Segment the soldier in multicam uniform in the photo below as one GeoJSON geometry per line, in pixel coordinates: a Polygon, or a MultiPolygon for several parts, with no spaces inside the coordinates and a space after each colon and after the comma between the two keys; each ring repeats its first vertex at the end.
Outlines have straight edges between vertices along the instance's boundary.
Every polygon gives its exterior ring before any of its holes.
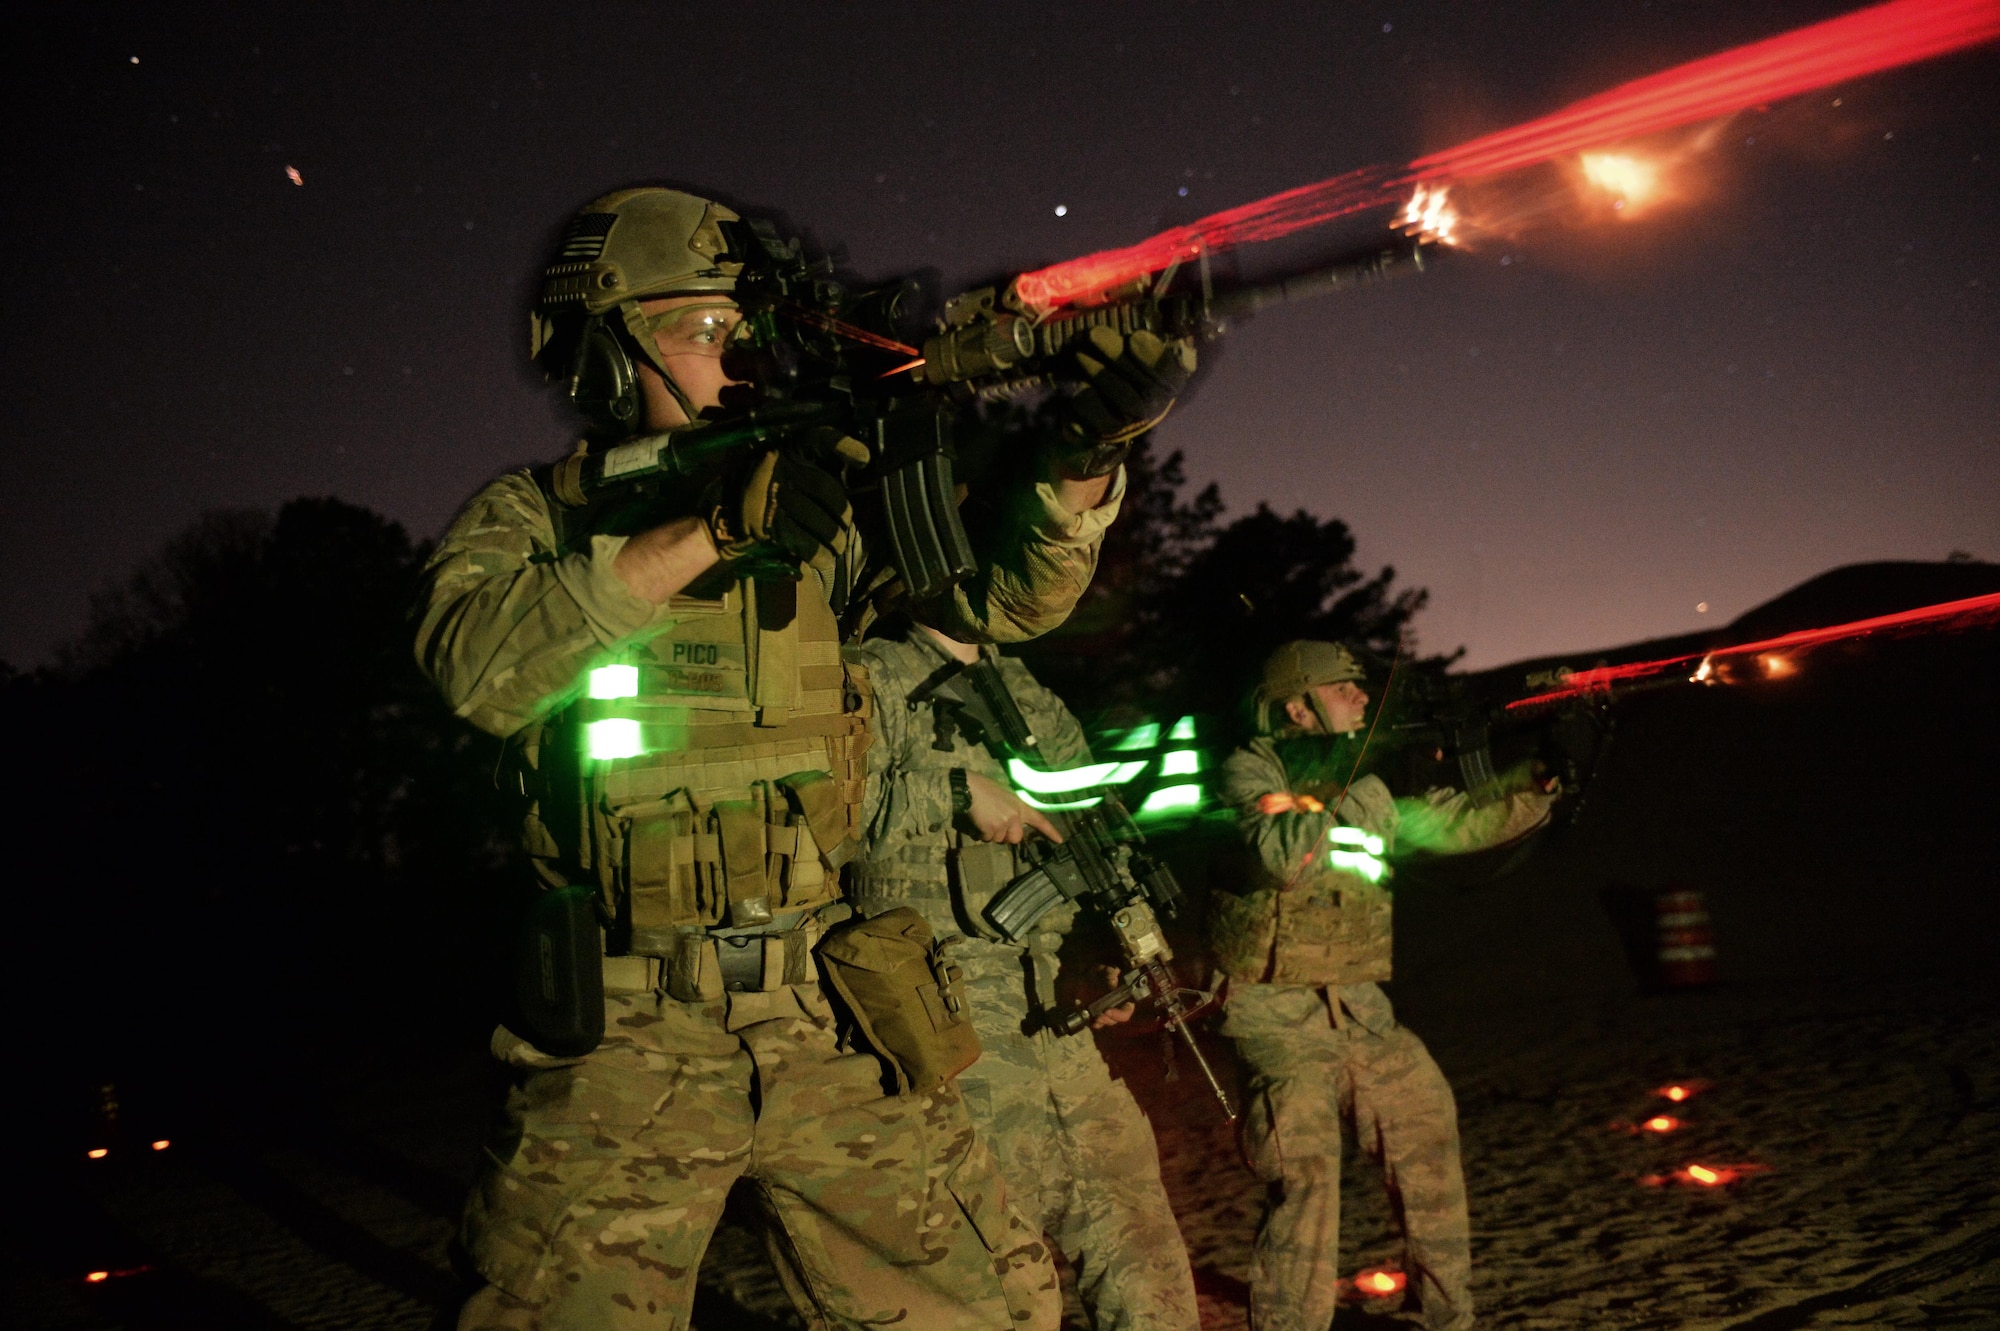
{"type": "Polygon", "coordinates": [[[1189,1259],[1160,1179],[1156,1142],[1145,1116],[1087,1035],[1065,1036],[1050,1028],[1060,947],[1077,909],[1066,902],[1049,911],[1023,945],[1008,943],[983,914],[991,898],[1028,867],[1012,850],[1026,835],[1058,836],[1046,818],[1012,792],[999,756],[921,687],[954,667],[989,653],[1038,742],[1038,764],[1054,771],[1093,761],[1082,728],[1067,708],[1018,661],[918,625],[869,640],[856,653],[872,680],[877,707],[869,757],[864,852],[852,870],[851,900],[865,914],[907,906],[922,912],[937,936],[957,935],[947,955],[961,970],[982,1056],[957,1079],[980,1136],[993,1146],[1014,1203],[1058,1246],[1076,1271],[1081,1299],[1099,1331],[1200,1331],[1189,1259]]]}
{"type": "Polygon", "coordinates": [[[1368,706],[1363,669],[1351,652],[1339,644],[1303,641],[1283,645],[1268,662],[1255,695],[1259,735],[1225,762],[1221,786],[1257,863],[1241,892],[1217,891],[1211,901],[1210,940],[1217,966],[1228,976],[1225,1032],[1252,1076],[1243,1139],[1253,1169],[1273,1188],[1272,1200],[1256,1240],[1251,1286],[1253,1331],[1327,1331],[1337,1303],[1341,1117],[1351,1116],[1362,1148],[1379,1162],[1405,1237],[1405,1271],[1430,1331],[1458,1331],[1473,1324],[1468,1220],[1452,1091],[1420,1039],[1398,1023],[1378,982],[1390,979],[1392,898],[1386,887],[1387,858],[1398,851],[1460,853],[1505,844],[1545,824],[1555,795],[1532,784],[1484,804],[1445,788],[1418,799],[1396,798],[1377,775],[1359,776],[1356,739],[1368,706]]]}
{"type": "MultiPolygon", "coordinates": [[[[768,453],[728,473],[703,508],[624,535],[568,530],[546,473],[511,472],[485,487],[458,517],[432,557],[417,659],[461,717],[508,740],[527,797],[526,847],[544,886],[593,885],[606,923],[605,1040],[585,1058],[552,1058],[503,1025],[493,1051],[516,1071],[504,1131],[488,1150],[466,1211],[462,1242],[484,1285],[461,1310],[460,1327],[687,1327],[698,1264],[733,1182],[751,1178],[779,1227],[775,1246],[803,1312],[816,1326],[1047,1327],[1060,1315],[1053,1264],[1038,1233],[1019,1219],[955,1089],[885,1096],[878,1057],[843,1041],[814,965],[814,941],[841,911],[838,867],[851,852],[864,787],[866,679],[843,666],[836,610],[862,604],[887,576],[855,530],[840,481],[797,455],[768,453]],[[583,728],[610,715],[641,741],[627,758],[586,757],[583,728]],[[587,674],[612,664],[631,685],[615,702],[582,698],[587,674]]],[[[610,427],[670,430],[715,407],[731,380],[721,356],[739,324],[727,208],[674,190],[642,189],[606,196],[570,222],[537,304],[537,351],[580,404],[606,387],[625,394],[610,427]]],[[[1133,342],[1085,388],[1060,445],[1044,449],[1041,481],[1023,487],[977,575],[922,614],[970,640],[1021,640],[1060,624],[1087,583],[1122,490],[1120,431],[1091,431],[1131,397],[1183,381],[1192,354],[1133,342]]],[[[600,411],[593,449],[619,442],[600,411]]]]}

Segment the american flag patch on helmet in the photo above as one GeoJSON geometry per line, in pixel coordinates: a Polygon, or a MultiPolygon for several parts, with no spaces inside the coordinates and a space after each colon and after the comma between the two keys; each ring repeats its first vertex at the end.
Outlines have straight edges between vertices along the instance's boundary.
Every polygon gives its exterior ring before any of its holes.
{"type": "Polygon", "coordinates": [[[565,226],[556,262],[593,262],[601,255],[609,232],[618,219],[614,213],[585,213],[575,217],[565,226]]]}

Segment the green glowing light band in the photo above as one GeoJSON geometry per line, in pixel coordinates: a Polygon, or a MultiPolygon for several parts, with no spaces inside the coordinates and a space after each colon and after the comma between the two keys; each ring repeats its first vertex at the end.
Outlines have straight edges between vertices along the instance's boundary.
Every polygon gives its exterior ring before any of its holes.
{"type": "Polygon", "coordinates": [[[1204,790],[1200,784],[1190,783],[1162,787],[1153,791],[1133,816],[1140,818],[1156,817],[1199,809],[1204,801],[1204,790]]]}
{"type": "Polygon", "coordinates": [[[1127,732],[1111,749],[1117,752],[1126,752],[1150,749],[1156,746],[1159,741],[1160,728],[1158,722],[1146,722],[1127,732]]]}
{"type": "Polygon", "coordinates": [[[1339,850],[1329,851],[1329,864],[1333,869],[1358,875],[1373,883],[1379,883],[1387,872],[1387,865],[1381,860],[1367,853],[1339,850]]]}
{"type": "Polygon", "coordinates": [[[1016,758],[1010,758],[1008,765],[1010,778],[1016,789],[1041,794],[1061,794],[1098,786],[1122,784],[1139,775],[1147,764],[1143,761],[1092,764],[1057,772],[1041,771],[1016,758]]]}
{"type": "Polygon", "coordinates": [[[590,671],[588,677],[588,696],[592,699],[614,699],[636,697],[639,692],[639,672],[637,666],[626,664],[601,666],[590,671]]]}
{"type": "Polygon", "coordinates": [[[636,757],[644,753],[642,729],[638,720],[623,718],[611,718],[590,723],[584,729],[587,756],[596,761],[636,757]]]}
{"type": "Polygon", "coordinates": [[[1192,775],[1197,774],[1201,769],[1202,765],[1200,752],[1196,750],[1177,750],[1163,754],[1160,771],[1161,776],[1192,775]]]}
{"type": "Polygon", "coordinates": [[[1184,741],[1190,741],[1196,738],[1195,718],[1191,716],[1184,716],[1178,720],[1168,734],[1169,740],[1184,741]]]}
{"type": "Polygon", "coordinates": [[[1361,848],[1371,855],[1380,856],[1386,847],[1382,838],[1355,827],[1336,826],[1328,829],[1327,838],[1336,843],[1347,846],[1361,848]]]}
{"type": "Polygon", "coordinates": [[[1039,810],[1056,811],[1078,810],[1093,807],[1102,802],[1102,795],[1094,795],[1080,800],[1064,801],[1044,801],[1025,791],[1015,791],[1023,802],[1039,810]]]}
{"type": "Polygon", "coordinates": [[[1327,830],[1327,838],[1337,844],[1329,853],[1328,862],[1333,869],[1356,874],[1373,883],[1379,883],[1387,875],[1388,865],[1380,858],[1385,848],[1384,840],[1359,828],[1337,826],[1327,830]]]}

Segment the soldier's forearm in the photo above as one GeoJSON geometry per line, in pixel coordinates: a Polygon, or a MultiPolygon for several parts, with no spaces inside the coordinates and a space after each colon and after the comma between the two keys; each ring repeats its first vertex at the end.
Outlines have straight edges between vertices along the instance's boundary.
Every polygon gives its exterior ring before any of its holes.
{"type": "Polygon", "coordinates": [[[613,569],[620,581],[636,595],[656,605],[663,604],[717,564],[719,556],[706,524],[699,517],[682,517],[631,537],[613,559],[613,569]]]}
{"type": "Polygon", "coordinates": [[[1071,513],[1081,513],[1099,507],[1109,492],[1113,478],[1110,474],[1093,478],[1072,477],[1058,473],[1050,478],[1058,501],[1071,513]]]}

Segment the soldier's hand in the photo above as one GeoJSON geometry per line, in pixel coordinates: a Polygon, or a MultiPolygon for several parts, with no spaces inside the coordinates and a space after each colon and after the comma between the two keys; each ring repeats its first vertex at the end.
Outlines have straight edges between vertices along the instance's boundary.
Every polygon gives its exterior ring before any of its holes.
{"type": "Polygon", "coordinates": [[[1162,422],[1196,368],[1196,352],[1191,340],[1165,341],[1145,329],[1125,337],[1108,328],[1096,327],[1073,348],[1072,358],[1082,384],[1062,402],[1058,463],[1072,476],[1086,478],[1106,476],[1119,466],[1133,441],[1162,422]]]}
{"type": "Polygon", "coordinates": [[[965,816],[982,840],[991,843],[1019,844],[1030,829],[1059,843],[1063,840],[1060,833],[1041,812],[1024,803],[1014,792],[978,773],[967,772],[966,783],[971,799],[971,807],[965,816]]]}
{"type": "MultiPolygon", "coordinates": [[[[1136,1010],[1136,1000],[1107,1010],[1091,1021],[1091,1030],[1100,1030],[1128,1022],[1133,1018],[1136,1010]]],[[[1117,967],[1103,966],[1099,968],[1108,988],[1115,988],[1122,982],[1123,974],[1117,967]]]]}
{"type": "Polygon", "coordinates": [[[721,559],[734,563],[774,560],[793,569],[808,562],[823,548],[830,547],[848,520],[851,510],[844,485],[831,472],[789,451],[770,450],[754,456],[724,477],[718,501],[711,510],[709,523],[721,559]]]}

